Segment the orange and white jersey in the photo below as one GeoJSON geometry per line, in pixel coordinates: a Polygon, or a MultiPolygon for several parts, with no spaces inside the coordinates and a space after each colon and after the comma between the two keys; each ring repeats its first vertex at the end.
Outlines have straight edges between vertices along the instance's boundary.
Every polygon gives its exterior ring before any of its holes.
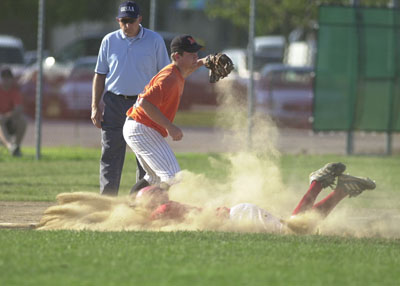
{"type": "Polygon", "coordinates": [[[154,129],[160,133],[163,137],[167,137],[168,133],[163,127],[151,120],[142,108],[138,106],[143,98],[158,108],[171,123],[174,119],[179,106],[180,101],[183,91],[185,81],[175,64],[170,64],[165,67],[156,75],[152,79],[141,94],[139,94],[138,99],[135,105],[127,111],[127,115],[138,122],[154,129]]]}

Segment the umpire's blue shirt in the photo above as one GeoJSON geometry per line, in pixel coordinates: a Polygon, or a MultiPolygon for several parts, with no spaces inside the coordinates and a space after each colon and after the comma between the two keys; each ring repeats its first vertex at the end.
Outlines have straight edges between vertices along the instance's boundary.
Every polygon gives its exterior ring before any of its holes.
{"type": "Polygon", "coordinates": [[[170,62],[163,38],[158,34],[141,26],[137,36],[129,39],[120,29],[106,35],[102,41],[95,70],[96,73],[106,75],[105,86],[105,91],[109,91],[116,94],[131,95],[136,95],[142,92],[144,88],[155,74],[170,62]]]}

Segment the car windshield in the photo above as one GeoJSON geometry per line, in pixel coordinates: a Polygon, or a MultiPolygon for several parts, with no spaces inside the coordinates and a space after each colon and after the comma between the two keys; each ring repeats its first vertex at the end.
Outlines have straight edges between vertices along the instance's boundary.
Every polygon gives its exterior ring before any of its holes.
{"type": "Polygon", "coordinates": [[[0,63],[11,64],[24,64],[24,58],[22,53],[20,49],[12,47],[0,47],[0,63]]]}
{"type": "MultiPolygon", "coordinates": [[[[247,52],[246,50],[240,51],[232,51],[228,50],[226,52],[231,59],[234,65],[235,70],[237,71],[242,64],[240,63],[243,62],[244,68],[248,70],[248,61],[247,52]]],[[[255,71],[259,72],[266,64],[277,62],[262,54],[259,54],[255,53],[254,56],[253,65],[254,71],[255,71]]]]}
{"type": "Polygon", "coordinates": [[[85,80],[88,78],[92,78],[96,64],[96,61],[81,61],[83,62],[76,63],[71,72],[70,77],[71,79],[78,80],[85,80]]]}
{"type": "Polygon", "coordinates": [[[271,83],[276,86],[297,87],[309,87],[312,83],[313,74],[311,71],[307,70],[282,70],[278,71],[274,71],[270,72],[268,76],[271,83]]]}
{"type": "Polygon", "coordinates": [[[76,41],[70,44],[65,47],[56,55],[56,59],[61,62],[65,62],[72,61],[80,57],[85,56],[97,56],[102,39],[101,36],[97,38],[89,38],[76,41]]]}

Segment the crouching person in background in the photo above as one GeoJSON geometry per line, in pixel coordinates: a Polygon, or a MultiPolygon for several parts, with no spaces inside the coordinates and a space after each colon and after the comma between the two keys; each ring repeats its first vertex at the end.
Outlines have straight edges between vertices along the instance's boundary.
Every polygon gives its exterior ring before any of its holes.
{"type": "Polygon", "coordinates": [[[9,68],[5,68],[1,71],[0,94],[0,142],[4,144],[8,149],[11,155],[19,157],[21,154],[20,146],[26,130],[27,123],[23,114],[22,97],[19,91],[19,88],[12,72],[9,68]]]}

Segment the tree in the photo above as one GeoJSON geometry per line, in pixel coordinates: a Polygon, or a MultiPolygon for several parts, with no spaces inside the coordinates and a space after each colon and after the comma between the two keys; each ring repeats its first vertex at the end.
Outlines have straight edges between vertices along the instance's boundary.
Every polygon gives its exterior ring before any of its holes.
{"type": "MultiPolygon", "coordinates": [[[[296,28],[301,28],[306,30],[310,29],[317,20],[318,6],[323,4],[342,5],[350,5],[350,0],[323,0],[319,1],[309,0],[256,0],[256,24],[255,31],[256,35],[281,34],[287,37],[292,30],[296,28]]],[[[239,28],[244,29],[248,29],[249,17],[249,7],[250,0],[208,0],[206,12],[209,17],[214,18],[222,18],[230,21],[239,28]]],[[[391,2],[390,0],[359,0],[363,6],[384,6],[391,2]]]]}

